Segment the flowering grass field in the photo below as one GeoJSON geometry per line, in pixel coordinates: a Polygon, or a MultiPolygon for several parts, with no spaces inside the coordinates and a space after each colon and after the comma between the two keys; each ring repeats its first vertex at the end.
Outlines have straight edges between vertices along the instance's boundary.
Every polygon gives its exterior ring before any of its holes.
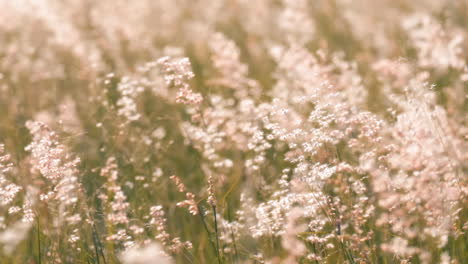
{"type": "Polygon", "coordinates": [[[224,264],[362,263],[468,264],[468,0],[83,0],[0,0],[0,264],[224,264]]]}

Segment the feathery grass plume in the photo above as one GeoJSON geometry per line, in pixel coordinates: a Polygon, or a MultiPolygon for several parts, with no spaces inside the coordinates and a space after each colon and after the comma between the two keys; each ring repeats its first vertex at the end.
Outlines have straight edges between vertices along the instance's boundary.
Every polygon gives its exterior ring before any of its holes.
{"type": "Polygon", "coordinates": [[[149,220],[149,224],[153,226],[157,233],[155,237],[163,246],[167,248],[170,252],[177,253],[181,252],[184,248],[189,249],[193,247],[191,242],[189,241],[182,242],[179,237],[173,237],[171,240],[171,235],[167,231],[167,225],[166,227],[167,220],[162,206],[157,206],[152,206],[150,209],[149,220]]]}
{"type": "Polygon", "coordinates": [[[112,242],[122,243],[127,247],[131,246],[133,242],[131,237],[128,233],[129,223],[129,219],[127,213],[130,204],[127,202],[127,198],[117,180],[119,175],[118,167],[114,156],[107,159],[105,167],[101,168],[100,175],[106,178],[106,181],[100,194],[99,197],[103,204],[106,220],[107,229],[108,229],[106,240],[112,242]]]}
{"type": "Polygon", "coordinates": [[[177,203],[176,206],[181,207],[187,207],[189,212],[193,215],[197,215],[199,213],[197,204],[195,200],[195,196],[192,192],[187,192],[186,189],[185,185],[182,183],[181,179],[174,175],[169,178],[174,182],[174,183],[177,187],[179,192],[184,193],[185,193],[186,199],[186,200],[177,203]]]}
{"type": "Polygon", "coordinates": [[[167,85],[173,86],[178,89],[177,97],[175,102],[190,105],[197,105],[202,102],[203,98],[201,94],[193,92],[194,91],[190,89],[188,81],[194,77],[194,75],[192,71],[190,62],[188,58],[178,58],[162,57],[157,60],[157,64],[160,65],[164,74],[164,78],[167,85]]]}
{"type": "Polygon", "coordinates": [[[0,203],[2,207],[6,206],[12,203],[16,196],[22,189],[21,187],[11,182],[6,179],[6,174],[12,171],[13,165],[10,160],[11,160],[11,156],[5,152],[5,146],[2,144],[0,144],[0,203]]]}

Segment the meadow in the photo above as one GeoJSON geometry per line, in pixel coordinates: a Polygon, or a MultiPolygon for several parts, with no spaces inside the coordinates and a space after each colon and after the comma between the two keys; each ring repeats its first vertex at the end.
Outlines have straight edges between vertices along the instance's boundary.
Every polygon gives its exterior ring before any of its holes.
{"type": "Polygon", "coordinates": [[[242,264],[394,264],[468,264],[468,0],[221,0],[0,0],[0,264],[242,264]]]}

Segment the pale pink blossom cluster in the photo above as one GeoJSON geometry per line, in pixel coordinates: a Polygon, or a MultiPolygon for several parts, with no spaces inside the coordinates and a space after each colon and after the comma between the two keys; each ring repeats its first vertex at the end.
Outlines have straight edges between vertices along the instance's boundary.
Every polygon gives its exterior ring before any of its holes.
{"type": "Polygon", "coordinates": [[[162,57],[157,60],[157,63],[161,66],[165,81],[167,85],[173,86],[178,89],[176,100],[177,103],[192,105],[196,105],[200,104],[203,100],[202,94],[197,93],[190,89],[188,81],[194,77],[194,75],[192,71],[190,62],[188,58],[180,58],[162,57]]]}
{"type": "MultiPolygon", "coordinates": [[[[0,204],[3,206],[9,205],[15,198],[16,196],[22,189],[21,187],[11,182],[6,179],[5,174],[12,171],[14,165],[11,163],[11,159],[10,155],[5,152],[5,146],[2,144],[0,144],[0,204]]],[[[9,211],[12,210],[13,207],[10,207],[9,211]]]]}
{"type": "MultiPolygon", "coordinates": [[[[65,146],[59,142],[59,136],[46,125],[44,123],[33,121],[28,121],[26,125],[33,137],[32,141],[25,149],[31,153],[31,173],[39,173],[52,183],[42,190],[39,196],[40,200],[46,202],[56,201],[59,207],[73,207],[78,203],[82,192],[81,184],[78,178],[79,174],[78,167],[81,158],[75,157],[69,153],[65,146]]],[[[63,211],[56,221],[62,221],[68,217],[72,212],[63,211]]],[[[71,221],[71,224],[75,224],[79,221],[71,221]]]]}
{"type": "Polygon", "coordinates": [[[186,199],[186,200],[177,203],[176,205],[179,207],[187,207],[188,211],[193,215],[197,215],[199,213],[198,210],[197,204],[195,200],[195,195],[192,193],[187,191],[185,186],[179,177],[178,177],[174,175],[170,177],[170,178],[174,183],[177,187],[179,192],[184,193],[185,193],[186,199]]]}
{"type": "Polygon", "coordinates": [[[252,97],[257,98],[260,94],[260,88],[258,82],[248,77],[248,65],[247,65],[241,61],[240,51],[234,42],[221,33],[217,32],[211,35],[209,41],[209,47],[212,54],[211,57],[215,70],[220,74],[214,79],[207,81],[211,85],[232,88],[234,92],[234,96],[239,99],[242,99],[248,97],[252,97]]]}
{"type": "Polygon", "coordinates": [[[26,125],[30,132],[33,138],[32,143],[27,146],[26,150],[32,153],[32,168],[42,174],[47,179],[56,183],[66,178],[70,173],[72,177],[77,171],[77,166],[80,162],[80,158],[75,158],[70,155],[65,148],[58,140],[58,136],[54,131],[50,130],[48,126],[43,123],[32,121],[28,121],[26,125]]]}

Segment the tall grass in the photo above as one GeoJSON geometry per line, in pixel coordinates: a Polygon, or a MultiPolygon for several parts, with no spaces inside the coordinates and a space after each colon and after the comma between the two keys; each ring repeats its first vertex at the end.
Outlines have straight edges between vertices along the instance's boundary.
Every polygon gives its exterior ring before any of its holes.
{"type": "Polygon", "coordinates": [[[203,0],[73,1],[43,0],[0,0],[0,189],[0,263],[92,263],[96,264],[205,263],[425,263],[464,264],[468,258],[468,198],[467,54],[468,1],[285,0],[203,0]]]}

